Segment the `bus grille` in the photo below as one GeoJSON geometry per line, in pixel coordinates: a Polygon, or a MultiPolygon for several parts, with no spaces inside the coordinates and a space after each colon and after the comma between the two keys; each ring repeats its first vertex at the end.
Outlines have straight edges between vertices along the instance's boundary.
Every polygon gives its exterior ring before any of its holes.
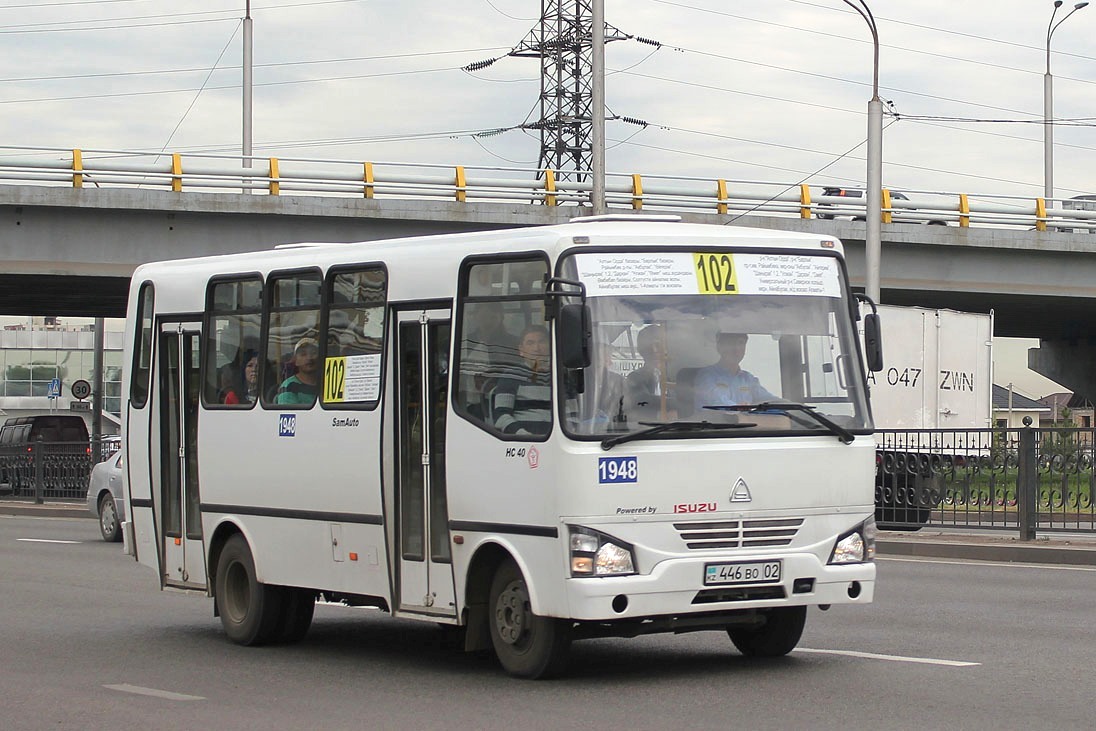
{"type": "Polygon", "coordinates": [[[800,517],[787,519],[772,519],[692,522],[672,524],[688,548],[694,550],[785,546],[791,544],[804,520],[800,517]]]}

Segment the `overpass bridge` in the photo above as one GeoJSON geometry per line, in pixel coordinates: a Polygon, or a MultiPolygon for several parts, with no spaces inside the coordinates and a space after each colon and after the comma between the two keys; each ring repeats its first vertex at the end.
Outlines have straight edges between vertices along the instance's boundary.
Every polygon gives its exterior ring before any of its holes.
{"type": "MultiPolygon", "coordinates": [[[[556,181],[553,171],[299,159],[252,159],[246,168],[237,157],[128,152],[0,148],[0,247],[5,265],[0,273],[0,314],[43,314],[124,317],[125,295],[133,268],[146,261],[267,249],[276,244],[306,241],[340,242],[557,223],[588,212],[589,183],[556,181]]],[[[1096,392],[1096,304],[1096,211],[1075,210],[1066,202],[992,195],[911,191],[905,201],[884,196],[880,298],[887,303],[996,313],[997,335],[1039,338],[1042,346],[1030,356],[1032,368],[1092,399],[1096,392]]],[[[853,285],[864,285],[864,200],[819,195],[820,185],[611,174],[606,186],[609,209],[676,213],[691,221],[830,234],[845,241],[853,285]]]]}

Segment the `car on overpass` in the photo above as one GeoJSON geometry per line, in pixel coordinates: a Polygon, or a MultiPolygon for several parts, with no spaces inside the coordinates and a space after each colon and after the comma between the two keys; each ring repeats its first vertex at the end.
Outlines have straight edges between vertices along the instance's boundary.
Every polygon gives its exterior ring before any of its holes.
{"type": "MultiPolygon", "coordinates": [[[[858,221],[865,221],[865,215],[860,215],[855,209],[867,207],[858,201],[847,207],[827,202],[818,203],[816,210],[816,215],[819,219],[828,220],[836,220],[840,219],[858,221]]],[[[946,220],[921,213],[915,208],[903,208],[893,211],[892,218],[897,222],[919,223],[933,225],[948,225],[946,220]]],[[[863,199],[866,194],[865,189],[840,187],[823,187],[822,196],[851,199],[863,199]]],[[[892,201],[911,201],[910,196],[898,191],[890,191],[890,197],[892,201]]]]}

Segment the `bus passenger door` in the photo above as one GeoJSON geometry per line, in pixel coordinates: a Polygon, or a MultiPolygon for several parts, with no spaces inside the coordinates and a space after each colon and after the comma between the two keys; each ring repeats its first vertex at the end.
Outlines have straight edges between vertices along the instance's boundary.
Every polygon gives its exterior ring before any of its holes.
{"type": "Polygon", "coordinates": [[[399,610],[448,616],[455,616],[455,594],[449,538],[444,456],[448,389],[451,313],[448,309],[404,311],[396,317],[395,357],[398,395],[396,413],[397,484],[396,490],[399,610]]]}
{"type": "Polygon", "coordinates": [[[191,588],[205,588],[206,583],[197,466],[197,427],[199,395],[200,327],[197,323],[176,323],[161,324],[158,341],[157,422],[152,427],[159,437],[152,444],[159,444],[159,470],[153,469],[155,499],[160,503],[161,568],[162,581],[166,585],[191,588]]]}

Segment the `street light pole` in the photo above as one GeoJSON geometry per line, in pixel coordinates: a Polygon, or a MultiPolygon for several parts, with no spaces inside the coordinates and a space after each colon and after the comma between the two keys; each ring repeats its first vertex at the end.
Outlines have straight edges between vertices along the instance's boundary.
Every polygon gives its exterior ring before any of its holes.
{"type": "Polygon", "coordinates": [[[591,63],[592,67],[591,106],[591,142],[592,146],[591,167],[592,186],[591,195],[592,215],[607,214],[605,188],[605,38],[604,0],[593,0],[592,5],[591,63]]]}
{"type": "Polygon", "coordinates": [[[868,105],[866,219],[865,256],[866,283],[865,292],[876,303],[880,303],[881,218],[882,164],[882,103],[878,94],[879,64],[879,40],[876,22],[865,0],[842,0],[862,16],[868,25],[873,38],[873,72],[872,97],[868,105]]]}
{"type": "Polygon", "coordinates": [[[1054,7],[1048,26],[1046,41],[1046,69],[1044,77],[1044,198],[1048,206],[1054,195],[1053,174],[1053,116],[1052,112],[1053,102],[1053,80],[1051,72],[1051,41],[1054,31],[1074,13],[1087,6],[1090,2],[1080,2],[1075,5],[1072,10],[1056,23],[1054,21],[1057,11],[1063,4],[1063,0],[1055,0],[1054,7]]]}
{"type": "Polygon", "coordinates": [[[250,15],[250,0],[247,0],[243,22],[243,39],[242,84],[243,91],[242,102],[243,113],[242,136],[242,145],[243,167],[249,169],[252,165],[251,159],[252,153],[252,132],[253,82],[252,77],[253,55],[253,36],[252,19],[250,15]]]}

